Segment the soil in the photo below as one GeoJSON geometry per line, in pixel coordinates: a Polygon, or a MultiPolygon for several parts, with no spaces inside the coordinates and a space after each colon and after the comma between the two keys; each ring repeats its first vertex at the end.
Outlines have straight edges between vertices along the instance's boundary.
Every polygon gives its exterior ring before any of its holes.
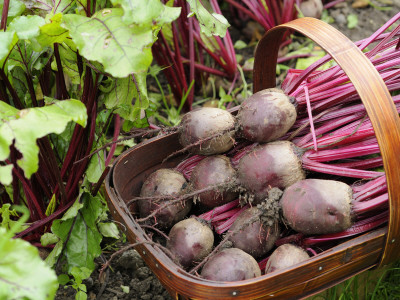
{"type": "MultiPolygon", "coordinates": [[[[106,272],[102,280],[99,280],[99,270],[105,261],[113,253],[104,253],[96,262],[98,266],[90,278],[84,281],[87,288],[88,299],[95,300],[145,299],[154,300],[172,299],[149,268],[145,264],[139,254],[135,250],[129,249],[111,262],[111,266],[106,272]]],[[[346,1],[329,10],[329,14],[335,22],[331,24],[338,29],[353,41],[356,41],[368,37],[393,16],[400,11],[400,0],[392,0],[391,10],[379,10],[370,6],[359,8],[352,8],[353,1],[346,1]],[[352,14],[357,15],[358,19],[357,25],[351,30],[348,26],[347,17],[352,14]]],[[[75,299],[75,290],[70,287],[60,287],[56,297],[56,300],[75,299]]],[[[378,5],[382,5],[383,0],[371,0],[378,5]]],[[[246,37],[246,33],[242,31],[243,34],[237,34],[237,28],[235,36],[246,37]]]]}

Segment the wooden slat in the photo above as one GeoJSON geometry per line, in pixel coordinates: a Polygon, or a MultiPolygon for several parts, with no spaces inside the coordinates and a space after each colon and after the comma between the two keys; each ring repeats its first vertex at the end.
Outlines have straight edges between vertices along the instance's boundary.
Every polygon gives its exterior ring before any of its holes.
{"type": "Polygon", "coordinates": [[[390,209],[390,214],[387,237],[381,259],[380,265],[385,265],[400,258],[400,187],[399,183],[400,177],[400,122],[399,117],[387,87],[377,71],[365,55],[346,37],[336,29],[324,22],[311,18],[301,18],[274,28],[268,31],[260,41],[256,50],[253,75],[254,81],[254,92],[276,86],[276,65],[278,50],[283,33],[289,29],[295,30],[307,36],[321,46],[324,50],[328,52],[348,76],[355,87],[365,107],[374,129],[380,149],[386,174],[389,195],[390,209]]]}

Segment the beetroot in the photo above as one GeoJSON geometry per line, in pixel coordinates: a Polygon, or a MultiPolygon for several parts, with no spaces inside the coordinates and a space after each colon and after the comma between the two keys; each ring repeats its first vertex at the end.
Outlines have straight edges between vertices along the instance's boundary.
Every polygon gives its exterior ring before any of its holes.
{"type": "Polygon", "coordinates": [[[235,124],[235,118],[228,112],[219,108],[206,107],[194,110],[184,115],[179,128],[179,139],[182,146],[187,147],[197,143],[198,145],[190,148],[189,151],[196,154],[209,155],[217,154],[225,152],[232,148],[234,144],[235,124]]]}
{"type": "Polygon", "coordinates": [[[248,98],[241,104],[237,117],[237,121],[239,125],[240,134],[246,139],[255,142],[268,142],[276,140],[284,135],[291,128],[295,121],[297,116],[296,109],[291,100],[282,90],[276,88],[272,88],[259,91],[248,98]]]}
{"type": "Polygon", "coordinates": [[[233,200],[238,196],[238,193],[231,190],[236,185],[236,173],[227,157],[222,155],[218,155],[216,156],[211,156],[204,159],[193,169],[190,180],[193,190],[199,190],[213,185],[224,184],[226,186],[222,186],[210,191],[200,193],[197,197],[201,204],[207,207],[212,208],[224,204],[233,200]]]}
{"type": "Polygon", "coordinates": [[[279,236],[280,232],[280,228],[276,216],[273,215],[269,220],[266,220],[260,208],[254,207],[250,207],[241,213],[233,223],[229,230],[232,235],[229,238],[235,248],[238,248],[242,250],[256,258],[261,257],[273,248],[275,242],[279,236]]]}
{"type": "Polygon", "coordinates": [[[141,197],[150,197],[154,196],[154,199],[145,200],[143,199],[138,201],[138,206],[140,217],[146,217],[154,211],[159,210],[155,216],[155,221],[157,225],[163,228],[169,228],[186,216],[192,207],[192,200],[183,200],[179,202],[168,204],[171,200],[156,200],[157,196],[174,196],[182,194],[187,185],[187,181],[181,173],[171,169],[160,169],[150,174],[150,175],[143,184],[141,191],[141,197]],[[161,210],[160,205],[166,205],[161,210]]]}
{"type": "Polygon", "coordinates": [[[202,277],[209,280],[220,281],[230,281],[228,282],[243,280],[261,276],[261,271],[256,260],[252,256],[241,250],[236,248],[227,248],[213,255],[204,266],[201,272],[202,277]]]}
{"type": "Polygon", "coordinates": [[[309,257],[308,253],[300,247],[290,244],[284,244],[275,249],[269,258],[265,268],[265,274],[270,273],[279,270],[287,268],[291,266],[299,263],[308,259],[309,257]]]}
{"type": "Polygon", "coordinates": [[[188,218],[177,223],[172,227],[169,233],[169,238],[166,246],[177,258],[180,264],[185,268],[191,267],[194,263],[199,262],[208,255],[212,251],[214,240],[214,235],[211,229],[206,223],[194,218],[188,218]]]}
{"type": "Polygon", "coordinates": [[[323,5],[322,0],[303,0],[300,4],[300,10],[304,16],[305,17],[321,18],[323,10],[323,5]]]}
{"type": "Polygon", "coordinates": [[[277,141],[258,146],[240,159],[238,167],[238,183],[250,192],[254,193],[256,202],[258,203],[267,197],[268,191],[273,187],[283,189],[291,185],[296,182],[305,178],[305,173],[302,167],[300,156],[302,151],[289,141],[277,141]]]}
{"type": "Polygon", "coordinates": [[[324,234],[340,232],[352,226],[352,188],[346,184],[342,182],[332,180],[312,179],[306,179],[295,183],[286,189],[281,199],[281,203],[283,215],[290,227],[299,232],[306,234],[324,234]]]}

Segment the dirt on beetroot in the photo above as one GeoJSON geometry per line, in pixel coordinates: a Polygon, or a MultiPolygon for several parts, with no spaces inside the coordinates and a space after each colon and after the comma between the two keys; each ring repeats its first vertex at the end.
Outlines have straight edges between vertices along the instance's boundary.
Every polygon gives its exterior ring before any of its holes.
{"type": "MultiPolygon", "coordinates": [[[[82,282],[86,285],[87,291],[88,299],[93,300],[120,300],[124,299],[161,300],[173,299],[152,272],[145,264],[143,260],[135,250],[131,249],[126,251],[112,261],[110,266],[105,272],[103,277],[99,280],[99,271],[103,265],[113,252],[105,252],[96,261],[96,268],[91,277],[82,282]]],[[[334,7],[329,9],[329,14],[334,22],[331,24],[352,40],[355,41],[368,37],[393,16],[400,11],[400,0],[392,0],[391,6],[391,10],[380,10],[374,7],[370,6],[356,8],[352,7],[356,2],[360,3],[363,1],[346,1],[334,7]],[[348,17],[356,14],[358,21],[355,27],[349,29],[349,22],[348,17]]],[[[60,286],[56,298],[58,300],[74,299],[76,291],[71,287],[60,286]]],[[[240,29],[234,28],[232,36],[235,40],[239,39],[249,41],[248,27],[245,26],[240,29]]],[[[247,49],[245,55],[251,56],[254,52],[247,49]]],[[[128,244],[120,244],[121,248],[128,244]]],[[[379,6],[383,4],[380,2],[376,1],[379,6]]]]}

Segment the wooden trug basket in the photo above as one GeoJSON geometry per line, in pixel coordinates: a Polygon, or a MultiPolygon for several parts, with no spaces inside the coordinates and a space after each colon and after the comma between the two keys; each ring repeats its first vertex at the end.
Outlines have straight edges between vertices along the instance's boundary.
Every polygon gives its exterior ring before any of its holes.
{"type": "MultiPolygon", "coordinates": [[[[218,282],[206,280],[189,274],[179,267],[156,246],[144,243],[138,245],[136,249],[161,282],[175,299],[299,299],[312,295],[341,282],[367,269],[383,266],[398,259],[400,255],[400,189],[398,183],[400,179],[400,122],[399,117],[387,88],[376,69],[358,48],[346,37],[328,24],[313,18],[302,18],[274,28],[267,32],[260,41],[256,50],[254,68],[254,92],[276,85],[275,68],[280,40],[286,30],[295,30],[309,37],[329,53],[341,67],[355,86],[371,120],[379,144],[387,178],[390,216],[388,224],[385,228],[377,229],[342,243],[291,268],[275,272],[252,279],[236,282],[218,282]]],[[[162,164],[164,158],[181,148],[176,133],[151,139],[132,148],[122,154],[115,162],[105,182],[109,207],[112,215],[132,243],[147,241],[145,233],[130,214],[125,201],[139,194],[142,183],[150,173],[161,167],[174,167],[179,161],[179,157],[162,164]]]]}

